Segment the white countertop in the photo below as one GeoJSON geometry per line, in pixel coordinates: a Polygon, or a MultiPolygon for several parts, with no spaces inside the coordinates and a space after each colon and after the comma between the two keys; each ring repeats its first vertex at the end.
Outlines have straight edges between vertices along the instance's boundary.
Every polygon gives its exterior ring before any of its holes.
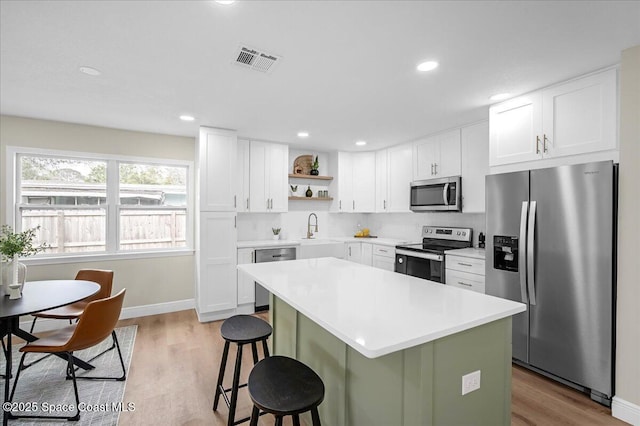
{"type": "Polygon", "coordinates": [[[464,257],[480,259],[485,260],[485,249],[477,248],[464,248],[460,249],[449,250],[445,251],[445,255],[455,255],[464,257]]]}
{"type": "MultiPolygon", "coordinates": [[[[367,238],[345,237],[328,237],[326,238],[312,239],[311,244],[329,244],[337,242],[361,242],[384,245],[394,247],[399,244],[408,242],[407,241],[393,238],[367,238]]],[[[248,248],[269,247],[292,246],[308,243],[308,241],[302,240],[262,240],[240,241],[237,242],[237,248],[248,248]]]]}
{"type": "Polygon", "coordinates": [[[372,267],[334,258],[317,258],[291,261],[238,265],[238,269],[246,273],[278,297],[368,358],[374,358],[425,343],[524,311],[526,305],[515,302],[372,267]]]}

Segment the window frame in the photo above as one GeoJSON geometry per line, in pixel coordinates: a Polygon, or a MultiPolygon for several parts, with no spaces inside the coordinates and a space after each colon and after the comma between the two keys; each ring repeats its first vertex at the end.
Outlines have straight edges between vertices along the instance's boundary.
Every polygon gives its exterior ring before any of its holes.
{"type": "Polygon", "coordinates": [[[12,225],[18,232],[22,230],[21,210],[32,207],[40,209],[75,208],[74,206],[33,206],[20,203],[20,166],[18,159],[20,155],[66,158],[78,160],[105,161],[107,166],[106,193],[106,206],[95,205],[78,206],[78,208],[104,210],[106,215],[105,234],[105,250],[98,252],[84,252],[40,254],[20,260],[27,264],[75,263],[93,261],[189,255],[194,254],[194,206],[195,194],[194,161],[161,158],[118,155],[12,146],[6,146],[6,185],[5,198],[7,202],[6,211],[6,222],[12,225]],[[119,201],[120,192],[119,175],[119,167],[120,163],[128,163],[163,166],[186,167],[186,206],[143,206],[121,205],[119,201]],[[134,210],[139,208],[149,210],[185,210],[186,218],[185,239],[186,247],[128,250],[119,250],[120,226],[120,210],[134,210]]]}

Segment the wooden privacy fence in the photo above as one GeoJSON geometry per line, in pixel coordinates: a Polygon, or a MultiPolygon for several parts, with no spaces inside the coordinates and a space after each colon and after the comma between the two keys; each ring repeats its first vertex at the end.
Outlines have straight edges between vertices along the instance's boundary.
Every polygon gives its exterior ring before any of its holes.
{"type": "MultiPolygon", "coordinates": [[[[88,210],[65,209],[47,210],[30,209],[22,211],[23,223],[23,229],[31,228],[40,225],[39,239],[36,243],[46,242],[50,247],[44,252],[49,253],[65,253],[76,252],[105,251],[106,245],[106,212],[100,209],[88,210]]],[[[133,250],[186,247],[186,212],[182,210],[128,210],[122,209],[119,218],[120,250],[133,250]]]]}

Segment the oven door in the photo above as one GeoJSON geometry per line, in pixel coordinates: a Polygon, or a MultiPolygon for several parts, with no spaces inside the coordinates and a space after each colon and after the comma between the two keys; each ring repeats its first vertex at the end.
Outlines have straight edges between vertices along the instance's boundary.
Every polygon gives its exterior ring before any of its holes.
{"type": "Polygon", "coordinates": [[[441,283],[445,283],[443,255],[417,252],[408,250],[396,249],[396,262],[395,271],[404,274],[441,283]]]}
{"type": "Polygon", "coordinates": [[[446,178],[412,182],[410,192],[410,202],[411,210],[419,212],[424,211],[461,211],[461,177],[446,178]]]}

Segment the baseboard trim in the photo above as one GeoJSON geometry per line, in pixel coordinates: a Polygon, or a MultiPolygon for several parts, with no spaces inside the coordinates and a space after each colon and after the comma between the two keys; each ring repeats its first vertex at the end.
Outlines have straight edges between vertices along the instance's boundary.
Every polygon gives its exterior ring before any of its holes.
{"type": "Polygon", "coordinates": [[[640,426],[640,406],[627,401],[620,398],[616,396],[612,397],[612,416],[635,426],[640,426]]]}
{"type": "MultiPolygon", "coordinates": [[[[131,307],[123,308],[119,319],[127,319],[148,316],[193,309],[195,308],[195,299],[187,299],[183,300],[131,307]]],[[[40,332],[58,329],[70,324],[66,321],[51,319],[38,319],[33,332],[40,332]]],[[[20,322],[20,328],[27,330],[31,328],[32,319],[20,322]]]]}

